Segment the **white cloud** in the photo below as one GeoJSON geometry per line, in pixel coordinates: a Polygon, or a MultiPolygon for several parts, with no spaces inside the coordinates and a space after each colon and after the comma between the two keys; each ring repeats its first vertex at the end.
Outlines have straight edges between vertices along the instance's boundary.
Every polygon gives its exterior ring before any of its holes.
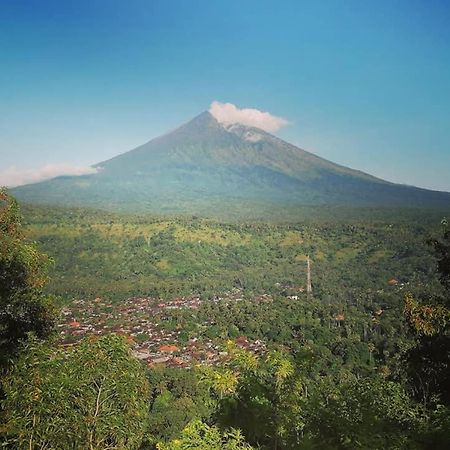
{"type": "Polygon", "coordinates": [[[268,112],[264,112],[257,109],[249,108],[245,108],[241,109],[230,103],[222,103],[217,101],[213,101],[210,106],[209,112],[214,116],[219,123],[228,124],[238,123],[249,126],[259,128],[268,132],[274,132],[278,130],[289,123],[286,119],[272,115],[268,112]]]}
{"type": "Polygon", "coordinates": [[[14,187],[22,185],[41,181],[63,175],[68,175],[77,176],[98,173],[97,169],[92,167],[85,167],[75,166],[68,164],[49,164],[36,169],[22,169],[12,166],[6,169],[0,171],[0,186],[14,187]]]}

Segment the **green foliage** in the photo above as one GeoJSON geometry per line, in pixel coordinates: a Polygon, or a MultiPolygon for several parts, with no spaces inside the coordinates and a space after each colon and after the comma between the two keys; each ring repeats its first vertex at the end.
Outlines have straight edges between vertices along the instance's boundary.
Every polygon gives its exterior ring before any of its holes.
{"type": "Polygon", "coordinates": [[[91,449],[138,449],[147,427],[148,409],[147,405],[148,385],[142,366],[131,354],[129,348],[122,338],[113,335],[98,339],[88,339],[74,349],[58,350],[31,339],[11,372],[4,381],[5,398],[3,405],[5,412],[5,422],[4,429],[9,442],[17,448],[38,449],[46,448],[57,450],[86,448],[91,449]]]}
{"type": "MultiPolygon", "coordinates": [[[[438,269],[440,276],[441,283],[443,284],[448,291],[450,291],[450,228],[449,223],[447,219],[443,219],[441,223],[443,227],[443,232],[440,238],[431,239],[430,243],[434,248],[438,263],[438,269]]],[[[447,306],[449,306],[450,299],[447,299],[447,306]]]]}
{"type": "Polygon", "coordinates": [[[119,300],[132,296],[150,296],[170,298],[195,293],[205,298],[222,295],[233,288],[241,288],[247,297],[260,293],[269,293],[275,295],[299,295],[298,288],[305,287],[306,279],[304,255],[310,254],[312,261],[314,295],[326,301],[331,299],[344,305],[355,303],[361,298],[368,303],[379,303],[395,289],[390,289],[386,282],[394,277],[403,283],[414,284],[414,289],[426,283],[428,291],[437,289],[432,258],[427,253],[424,238],[432,229],[427,220],[419,219],[412,223],[395,222],[392,217],[386,217],[384,221],[355,221],[351,224],[306,221],[294,224],[230,223],[199,219],[169,219],[120,215],[86,210],[26,207],[25,228],[28,236],[38,241],[41,247],[56,260],[47,291],[67,299],[108,297],[119,300]]]}
{"type": "Polygon", "coordinates": [[[212,404],[207,388],[199,382],[196,370],[183,370],[160,367],[155,367],[148,371],[149,382],[151,389],[149,402],[150,414],[148,426],[151,442],[155,443],[161,441],[166,442],[174,438],[193,420],[204,420],[209,419],[212,413],[212,404]]]}
{"type": "Polygon", "coordinates": [[[51,297],[42,294],[42,289],[47,280],[46,271],[49,261],[47,256],[39,252],[36,245],[27,241],[23,236],[18,205],[16,201],[4,190],[0,190],[0,368],[5,366],[7,362],[16,352],[21,340],[25,338],[27,333],[34,332],[38,338],[44,338],[49,336],[53,329],[56,311],[51,297]]]}
{"type": "Polygon", "coordinates": [[[266,448],[296,448],[299,442],[301,431],[304,425],[302,408],[305,392],[301,375],[288,355],[277,351],[270,352],[262,358],[258,358],[248,352],[229,343],[227,347],[229,359],[222,367],[216,369],[208,368],[204,369],[202,383],[206,384],[217,397],[217,415],[219,425],[227,427],[239,427],[243,432],[247,440],[252,444],[266,448]]]}
{"type": "MultiPolygon", "coordinates": [[[[56,262],[48,292],[86,300],[98,296],[117,300],[140,295],[170,298],[198,293],[204,301],[199,308],[159,309],[150,319],[163,330],[171,330],[181,350],[193,336],[200,345],[220,346],[228,339],[248,345],[258,340],[259,355],[227,342],[221,365],[184,370],[153,367],[144,375],[140,364],[117,336],[84,342],[77,348],[58,350],[31,340],[5,381],[4,429],[11,444],[19,448],[46,448],[154,448],[157,442],[161,450],[186,449],[250,448],[246,442],[262,449],[446,448],[448,424],[448,296],[444,276],[440,285],[436,267],[445,273],[447,237],[439,238],[437,261],[428,253],[424,237],[437,231],[424,220],[406,224],[401,221],[275,224],[249,223],[224,223],[200,219],[169,219],[125,216],[82,210],[28,208],[26,233],[55,257],[56,262]],[[305,254],[312,256],[313,296],[302,292],[306,280],[305,254]],[[410,292],[404,305],[405,291],[410,292]]],[[[2,219],[3,270],[5,297],[19,308],[35,297],[41,302],[45,260],[21,236],[16,203],[8,203],[2,219]]],[[[114,325],[114,303],[98,303],[110,313],[108,325],[114,325]]],[[[141,344],[152,337],[149,332],[134,337],[141,344]]]]}
{"type": "Polygon", "coordinates": [[[408,379],[416,396],[426,407],[435,408],[443,405],[450,409],[450,230],[447,222],[444,218],[442,237],[430,240],[436,255],[439,277],[444,289],[443,295],[434,295],[427,303],[418,301],[410,294],[405,295],[405,314],[416,341],[414,346],[409,349],[405,356],[408,379]]]}
{"type": "Polygon", "coordinates": [[[428,413],[428,419],[418,431],[417,434],[417,441],[420,447],[426,449],[446,449],[450,448],[450,408],[446,407],[442,405],[438,405],[437,407],[428,413]]]}
{"type": "Polygon", "coordinates": [[[239,430],[232,429],[223,433],[216,427],[205,424],[200,421],[192,421],[181,433],[181,437],[166,444],[161,443],[157,445],[157,450],[250,450],[253,448],[246,443],[242,434],[239,430]]]}
{"type": "Polygon", "coordinates": [[[306,426],[304,430],[305,438],[303,444],[306,448],[355,449],[407,449],[420,448],[416,442],[416,431],[422,424],[424,418],[423,413],[420,409],[409,397],[400,384],[380,378],[368,378],[361,380],[354,379],[337,385],[329,379],[325,378],[314,385],[311,391],[311,396],[305,406],[306,426]]]}
{"type": "Polygon", "coordinates": [[[405,295],[405,315],[415,332],[422,336],[432,337],[432,336],[444,334],[446,331],[450,322],[450,309],[440,304],[435,305],[425,304],[427,305],[419,304],[409,293],[405,295]]]}

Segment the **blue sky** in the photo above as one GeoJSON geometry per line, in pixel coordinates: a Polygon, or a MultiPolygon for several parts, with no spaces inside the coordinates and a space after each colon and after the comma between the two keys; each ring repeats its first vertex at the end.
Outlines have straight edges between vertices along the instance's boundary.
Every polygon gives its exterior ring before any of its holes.
{"type": "Polygon", "coordinates": [[[84,167],[128,150],[179,125],[209,107],[211,101],[230,102],[241,107],[257,108],[288,119],[290,124],[277,132],[278,136],[330,160],[397,182],[450,191],[450,3],[446,1],[264,1],[78,0],[74,1],[20,0],[0,0],[0,177],[13,171],[19,179],[23,171],[29,174],[47,165],[63,164],[84,167]]]}

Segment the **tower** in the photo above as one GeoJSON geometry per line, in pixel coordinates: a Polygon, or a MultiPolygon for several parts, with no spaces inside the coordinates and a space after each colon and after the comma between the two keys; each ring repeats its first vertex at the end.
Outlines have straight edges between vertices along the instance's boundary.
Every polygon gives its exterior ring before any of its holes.
{"type": "Polygon", "coordinates": [[[311,274],[311,269],[310,258],[308,254],[307,259],[307,293],[310,294],[312,293],[311,274]]]}

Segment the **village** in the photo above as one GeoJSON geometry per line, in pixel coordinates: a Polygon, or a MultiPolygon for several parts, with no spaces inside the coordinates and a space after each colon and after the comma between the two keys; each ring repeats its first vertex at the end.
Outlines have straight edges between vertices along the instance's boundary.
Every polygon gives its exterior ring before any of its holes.
{"type": "MultiPolygon", "coordinates": [[[[100,298],[90,301],[79,299],[62,309],[58,329],[60,345],[64,347],[74,346],[84,337],[114,333],[123,335],[129,343],[135,356],[150,366],[162,364],[168,367],[189,368],[197,364],[210,365],[218,365],[227,354],[222,345],[210,338],[204,336],[186,335],[179,324],[174,323],[173,318],[177,311],[198,309],[203,301],[197,295],[166,300],[149,297],[132,297],[121,303],[116,303],[100,298]]],[[[264,353],[266,348],[262,341],[252,341],[243,335],[234,339],[237,346],[258,354],[264,353]]],[[[215,297],[209,301],[229,303],[242,300],[242,291],[234,288],[225,297],[215,297]]],[[[254,298],[255,301],[272,301],[271,295],[263,294],[254,298]]],[[[205,322],[204,327],[211,325],[205,322]]]]}

